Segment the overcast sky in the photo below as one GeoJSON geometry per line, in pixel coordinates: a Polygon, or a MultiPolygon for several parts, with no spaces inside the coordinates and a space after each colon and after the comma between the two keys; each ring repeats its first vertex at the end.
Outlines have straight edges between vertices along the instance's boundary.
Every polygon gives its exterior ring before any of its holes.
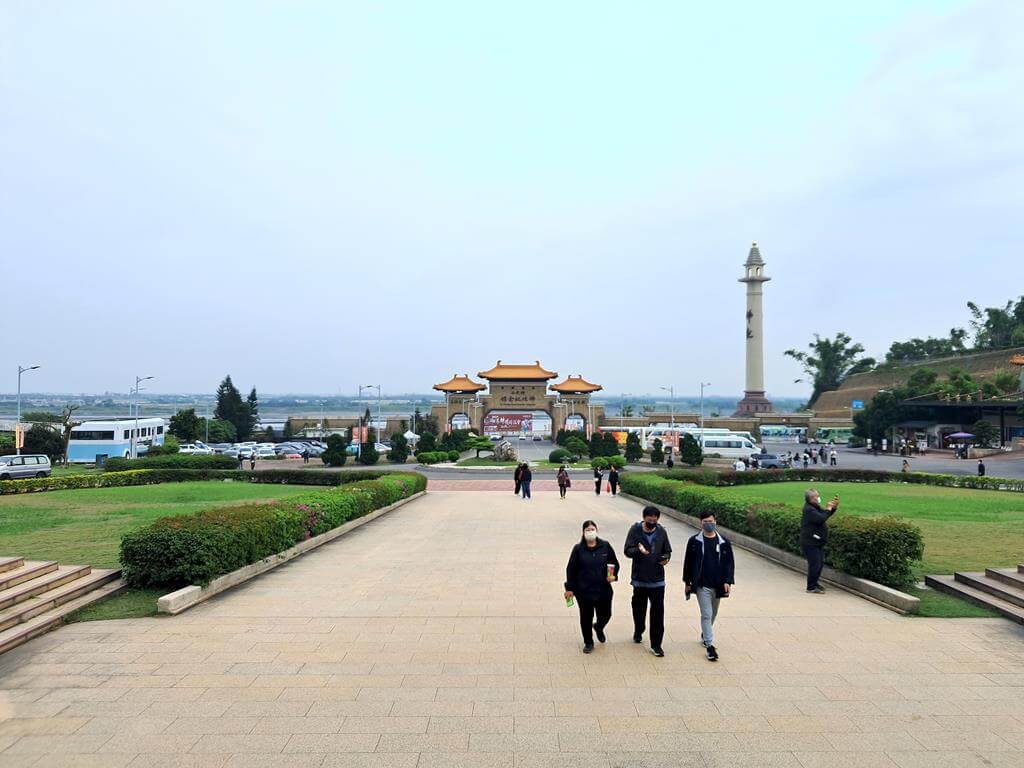
{"type": "Polygon", "coordinates": [[[757,239],[773,280],[765,286],[766,382],[770,396],[808,393],[784,350],[843,329],[880,357],[891,341],[967,324],[966,300],[999,305],[1024,290],[1024,45],[1024,2],[701,3],[481,2],[91,2],[5,2],[0,7],[0,282],[5,310],[0,351],[0,391],[14,391],[16,364],[39,363],[26,390],[125,391],[136,374],[157,376],[152,391],[212,391],[223,374],[266,392],[352,392],[359,383],[382,381],[385,392],[423,391],[457,371],[473,373],[502,361],[540,361],[560,374],[581,373],[610,392],[653,392],[663,385],[688,394],[709,380],[716,395],[743,390],[744,287],[736,282],[751,241],[757,239]]]}

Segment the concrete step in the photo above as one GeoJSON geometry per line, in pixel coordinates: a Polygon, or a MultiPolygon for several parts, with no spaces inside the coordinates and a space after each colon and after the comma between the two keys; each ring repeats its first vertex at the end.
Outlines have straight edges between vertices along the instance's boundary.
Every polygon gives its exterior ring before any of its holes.
{"type": "Polygon", "coordinates": [[[24,565],[24,558],[20,557],[0,557],[0,573],[19,568],[24,565]]]}
{"type": "Polygon", "coordinates": [[[1017,623],[1024,624],[1024,609],[988,593],[959,582],[952,576],[925,576],[925,583],[932,588],[963,598],[972,603],[988,608],[1017,623]]]}
{"type": "Polygon", "coordinates": [[[985,574],[988,578],[1000,581],[1019,590],[1024,594],[1024,574],[1012,569],[1007,569],[987,568],[985,574]]]}
{"type": "Polygon", "coordinates": [[[1014,587],[997,580],[988,578],[985,573],[975,572],[955,572],[954,579],[958,582],[992,595],[1004,601],[1024,608],[1024,593],[1014,587]]]}
{"type": "Polygon", "coordinates": [[[5,652],[61,624],[64,617],[81,608],[123,591],[127,586],[123,580],[119,579],[103,585],[50,610],[33,617],[6,630],[0,632],[0,653],[5,652]]]}
{"type": "Polygon", "coordinates": [[[90,574],[91,566],[58,566],[55,570],[38,577],[16,585],[0,592],[0,610],[32,598],[69,582],[90,574]]]}
{"type": "Polygon", "coordinates": [[[121,571],[113,569],[94,569],[88,574],[46,591],[34,597],[14,604],[0,612],[0,631],[6,630],[59,606],[120,578],[121,571]]]}
{"type": "Polygon", "coordinates": [[[1018,564],[1017,569],[1018,572],[1024,574],[1024,564],[1018,564]]]}
{"type": "Polygon", "coordinates": [[[16,585],[36,578],[44,574],[57,570],[59,564],[55,561],[23,561],[20,566],[0,574],[0,593],[16,585]]]}

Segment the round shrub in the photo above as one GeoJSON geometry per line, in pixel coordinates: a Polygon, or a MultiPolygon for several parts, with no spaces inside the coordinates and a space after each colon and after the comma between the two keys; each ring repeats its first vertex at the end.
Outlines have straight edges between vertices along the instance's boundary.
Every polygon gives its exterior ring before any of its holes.
{"type": "Polygon", "coordinates": [[[550,452],[548,459],[550,463],[555,463],[570,462],[574,455],[569,451],[563,448],[558,448],[550,452]]]}
{"type": "Polygon", "coordinates": [[[607,470],[609,467],[609,457],[596,457],[591,460],[590,464],[592,468],[596,469],[607,470]]]}

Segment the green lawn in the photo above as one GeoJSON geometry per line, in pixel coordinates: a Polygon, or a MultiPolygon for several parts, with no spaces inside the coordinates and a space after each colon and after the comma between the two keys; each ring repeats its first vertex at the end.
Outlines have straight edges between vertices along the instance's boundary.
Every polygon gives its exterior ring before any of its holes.
{"type": "Polygon", "coordinates": [[[52,466],[52,475],[55,477],[60,477],[72,475],[95,474],[102,472],[94,465],[90,464],[86,465],[80,464],[71,464],[67,466],[59,465],[52,466]]]}
{"type": "MultiPolygon", "coordinates": [[[[919,485],[885,484],[817,483],[816,487],[824,500],[838,494],[841,500],[840,514],[868,516],[891,515],[909,520],[921,529],[925,540],[924,559],[915,574],[921,577],[926,574],[950,574],[956,571],[980,571],[987,567],[1011,567],[1024,560],[1024,494],[1011,492],[944,488],[919,485]]],[[[798,510],[802,505],[806,483],[775,483],[755,486],[741,486],[720,490],[725,494],[737,497],[765,499],[787,504],[798,510]]]]}
{"type": "Polygon", "coordinates": [[[134,487],[71,490],[0,496],[0,555],[18,555],[30,559],[56,560],[66,564],[85,564],[103,568],[119,567],[118,555],[121,538],[127,532],[162,516],[196,512],[207,508],[255,500],[266,500],[309,492],[307,487],[201,481],[134,487]]]}

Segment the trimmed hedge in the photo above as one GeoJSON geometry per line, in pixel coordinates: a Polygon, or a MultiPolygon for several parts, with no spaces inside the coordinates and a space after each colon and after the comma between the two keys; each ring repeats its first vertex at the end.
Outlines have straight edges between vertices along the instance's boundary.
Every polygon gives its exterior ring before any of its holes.
{"type": "Polygon", "coordinates": [[[133,586],[179,587],[190,584],[206,584],[214,578],[288,549],[305,540],[424,490],[427,484],[425,476],[413,473],[380,473],[377,479],[346,482],[343,487],[314,491],[299,497],[270,503],[226,507],[160,519],[123,537],[120,557],[125,579],[133,586]]]}
{"type": "Polygon", "coordinates": [[[624,469],[627,463],[626,458],[620,455],[619,456],[597,457],[591,459],[590,464],[591,468],[606,470],[613,466],[617,469],[624,469]]]}
{"type": "Polygon", "coordinates": [[[820,482],[908,483],[945,487],[1024,492],[1024,479],[1001,478],[988,476],[937,474],[917,472],[900,472],[853,469],[823,468],[773,470],[762,470],[741,472],[706,469],[697,470],[685,469],[662,470],[654,473],[661,477],[706,485],[727,486],[799,481],[820,482]]]}
{"type": "Polygon", "coordinates": [[[138,469],[236,469],[239,461],[228,456],[213,454],[201,455],[187,454],[170,454],[134,459],[128,459],[117,457],[113,457],[106,460],[104,467],[104,472],[115,472],[138,469]]]}
{"type": "Polygon", "coordinates": [[[342,472],[333,472],[310,470],[264,470],[258,471],[203,469],[135,469],[126,471],[7,481],[0,481],[0,495],[91,488],[101,488],[135,486],[175,482],[218,480],[243,482],[319,486],[337,486],[360,481],[380,478],[385,472],[371,470],[342,472]]]}
{"type": "MultiPolygon", "coordinates": [[[[678,473],[672,471],[656,473],[626,473],[620,479],[622,491],[698,518],[703,511],[711,511],[722,526],[789,552],[800,554],[799,534],[802,512],[787,506],[766,501],[736,500],[711,485],[706,479],[716,473],[697,472],[703,482],[684,482],[680,479],[671,479],[678,473]]],[[[895,517],[868,518],[838,514],[829,520],[829,545],[826,551],[826,562],[836,569],[852,575],[895,587],[905,587],[913,581],[913,564],[922,558],[924,546],[921,532],[917,527],[895,517]]],[[[815,479],[827,479],[820,472],[815,479]]],[[[735,473],[738,478],[748,473],[735,473]]]]}
{"type": "Polygon", "coordinates": [[[429,465],[446,462],[457,462],[460,455],[458,451],[425,451],[416,455],[417,461],[422,464],[429,465]]]}

